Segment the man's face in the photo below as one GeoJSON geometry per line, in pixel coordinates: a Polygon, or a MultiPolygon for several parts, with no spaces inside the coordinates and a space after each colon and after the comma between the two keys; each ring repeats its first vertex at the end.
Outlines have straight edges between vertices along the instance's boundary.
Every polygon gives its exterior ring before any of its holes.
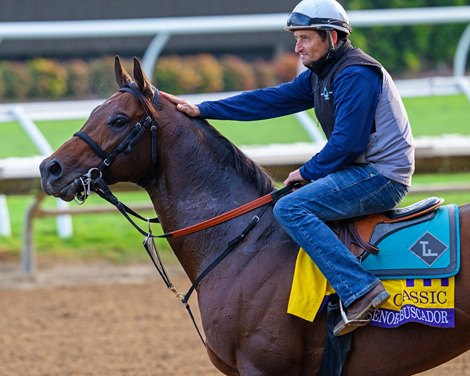
{"type": "Polygon", "coordinates": [[[328,40],[323,41],[318,33],[313,30],[306,30],[298,30],[294,31],[294,36],[296,40],[295,52],[299,54],[301,61],[304,66],[311,67],[314,62],[319,60],[324,57],[327,53],[329,49],[328,40]]]}

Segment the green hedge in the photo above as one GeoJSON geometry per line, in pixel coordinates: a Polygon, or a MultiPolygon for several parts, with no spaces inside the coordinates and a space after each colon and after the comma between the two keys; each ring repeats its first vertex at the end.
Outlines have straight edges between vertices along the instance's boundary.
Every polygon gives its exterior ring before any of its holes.
{"type": "MultiPolygon", "coordinates": [[[[238,57],[229,55],[218,58],[208,54],[189,56],[166,56],[159,59],[152,81],[162,90],[177,94],[246,90],[273,85],[290,80],[296,73],[299,59],[295,53],[281,55],[270,61],[259,60],[247,62],[238,57]]],[[[0,101],[7,102],[36,99],[43,100],[65,98],[74,98],[107,97],[117,90],[113,73],[114,57],[109,56],[87,61],[78,59],[63,61],[40,58],[22,62],[16,61],[0,61],[0,101]]],[[[361,48],[380,61],[392,75],[413,76],[423,72],[433,71],[439,74],[448,74],[451,69],[457,43],[467,24],[443,25],[391,26],[355,29],[350,37],[354,46],[361,48]]],[[[431,6],[424,0],[351,0],[347,8],[351,10],[356,9],[431,6]]],[[[467,0],[435,0],[432,5],[437,6],[466,4],[467,0]]],[[[131,68],[132,59],[124,59],[125,67],[131,68]]]]}
{"type": "MultiPolygon", "coordinates": [[[[169,56],[160,58],[152,81],[161,89],[175,94],[241,90],[274,85],[291,79],[296,74],[298,58],[294,53],[279,56],[271,61],[257,61],[247,62],[235,56],[223,56],[219,59],[207,54],[191,56],[169,56]]],[[[113,69],[113,57],[104,57],[89,61],[80,60],[58,61],[40,58],[25,62],[7,61],[0,61],[0,101],[14,101],[32,99],[107,97],[116,90],[113,69]]],[[[415,76],[423,72],[435,71],[439,74],[447,74],[451,70],[458,40],[466,28],[467,23],[405,26],[383,26],[354,28],[351,38],[354,46],[359,47],[380,61],[392,75],[415,76]]],[[[467,0],[339,0],[348,11],[366,9],[387,9],[413,7],[425,7],[469,5],[467,0]]],[[[126,59],[126,66],[131,67],[131,59],[126,59]]]]}
{"type": "MultiPolygon", "coordinates": [[[[13,61],[0,61],[0,101],[7,102],[35,99],[47,100],[48,99],[106,97],[115,92],[117,88],[114,77],[114,57],[110,56],[87,61],[76,59],[65,61],[41,58],[23,62],[13,61]]],[[[273,85],[294,77],[297,70],[297,58],[295,54],[282,55],[272,61],[262,61],[248,62],[234,56],[224,56],[218,59],[208,54],[201,54],[192,56],[168,56],[160,58],[156,67],[152,80],[159,89],[177,94],[244,90],[273,85]]],[[[121,59],[128,70],[132,69],[132,59],[121,59]]]]}

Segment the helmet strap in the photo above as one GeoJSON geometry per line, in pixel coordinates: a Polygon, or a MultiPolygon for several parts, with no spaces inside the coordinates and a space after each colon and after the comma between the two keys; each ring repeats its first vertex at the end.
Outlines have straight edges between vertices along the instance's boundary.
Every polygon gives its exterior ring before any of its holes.
{"type": "Polygon", "coordinates": [[[335,49],[335,47],[333,43],[332,35],[331,34],[331,30],[326,30],[328,45],[328,52],[326,56],[326,59],[328,59],[332,57],[334,53],[335,49]]]}

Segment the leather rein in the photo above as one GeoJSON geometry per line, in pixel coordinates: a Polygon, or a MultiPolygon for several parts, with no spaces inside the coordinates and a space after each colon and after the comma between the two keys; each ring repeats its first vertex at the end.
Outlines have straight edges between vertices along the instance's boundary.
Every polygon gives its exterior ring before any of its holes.
{"type": "Polygon", "coordinates": [[[188,303],[190,296],[204,277],[236,247],[256,225],[266,210],[269,203],[273,202],[292,191],[295,185],[289,185],[281,189],[274,191],[252,201],[217,216],[193,225],[159,235],[154,235],[151,230],[150,223],[160,223],[158,218],[145,218],[140,215],[121,202],[117,198],[111,191],[103,176],[105,171],[119,154],[131,152],[133,147],[148,129],[151,133],[152,161],[155,165],[157,161],[157,133],[156,108],[158,104],[159,92],[155,87],[152,103],[147,99],[139,89],[136,83],[132,82],[120,88],[119,92],[128,92],[135,96],[145,110],[145,114],[132,128],[126,137],[110,153],[106,153],[92,138],[82,131],[76,132],[73,136],[78,137],[88,145],[102,160],[101,164],[96,168],[92,168],[84,175],[76,179],[78,184],[82,186],[83,190],[78,192],[75,199],[79,204],[83,204],[89,195],[94,192],[117,208],[120,212],[140,233],[146,237],[143,244],[153,263],[166,285],[186,307],[201,340],[205,344],[204,340],[195,320],[188,303]],[[184,236],[213,227],[261,207],[263,207],[259,213],[252,218],[250,222],[237,237],[228,242],[226,249],[197,276],[186,294],[179,293],[172,283],[162,263],[153,239],[158,238],[171,238],[184,236]],[[131,217],[132,216],[148,223],[148,231],[143,230],[131,217]]]}

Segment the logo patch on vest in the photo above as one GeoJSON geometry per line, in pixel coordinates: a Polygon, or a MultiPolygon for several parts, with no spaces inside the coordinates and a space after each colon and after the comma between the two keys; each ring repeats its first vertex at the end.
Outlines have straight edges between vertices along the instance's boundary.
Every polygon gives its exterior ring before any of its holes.
{"type": "Polygon", "coordinates": [[[324,86],[323,91],[321,94],[321,95],[325,101],[329,101],[330,99],[330,95],[334,93],[332,91],[328,91],[326,87],[327,86],[324,86]]]}
{"type": "Polygon", "coordinates": [[[428,265],[431,266],[448,248],[445,244],[428,232],[427,232],[410,248],[410,252],[411,251],[428,265]]]}

